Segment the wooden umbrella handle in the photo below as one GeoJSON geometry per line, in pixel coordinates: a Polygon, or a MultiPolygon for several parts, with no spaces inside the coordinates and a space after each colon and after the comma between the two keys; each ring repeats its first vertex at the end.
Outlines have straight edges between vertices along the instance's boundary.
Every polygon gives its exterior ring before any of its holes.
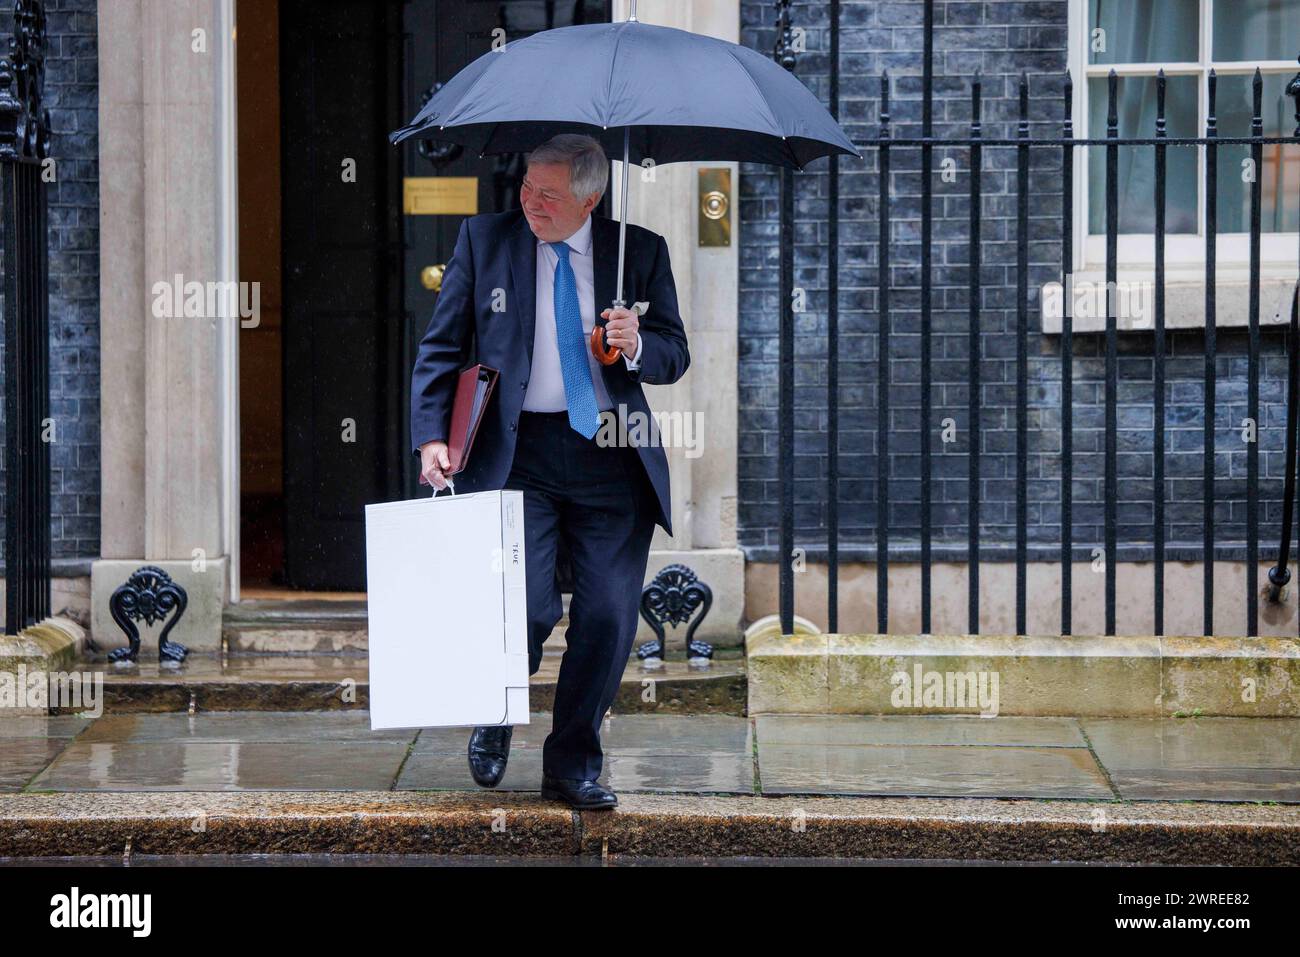
{"type": "Polygon", "coordinates": [[[622,354],[619,347],[607,347],[604,334],[605,328],[603,324],[597,323],[593,328],[590,339],[590,348],[593,355],[601,364],[607,366],[616,362],[622,354]]]}

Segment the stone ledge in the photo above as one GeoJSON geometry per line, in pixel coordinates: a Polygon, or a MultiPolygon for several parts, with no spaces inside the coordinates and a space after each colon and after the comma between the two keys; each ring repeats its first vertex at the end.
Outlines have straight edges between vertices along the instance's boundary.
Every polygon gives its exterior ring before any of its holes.
{"type": "Polygon", "coordinates": [[[1300,861],[1300,807],[1182,803],[1127,804],[1118,802],[895,798],[818,798],[706,797],[689,799],[629,794],[613,814],[583,813],[582,853],[606,852],[650,857],[729,856],[951,860],[1129,862],[1180,864],[1277,864],[1300,861]]]}
{"type": "Polygon", "coordinates": [[[0,795],[0,857],[122,855],[128,843],[135,854],[354,853],[555,856],[623,854],[647,857],[756,857],[1128,862],[1183,864],[1286,865],[1300,864],[1300,807],[1217,803],[1143,803],[906,798],[786,798],[623,795],[615,812],[581,812],[530,795],[472,792],[127,792],[0,795]]]}
{"type": "MultiPolygon", "coordinates": [[[[223,657],[201,652],[192,653],[178,669],[159,664],[145,647],[139,663],[108,664],[100,654],[82,661],[80,667],[105,671],[103,705],[108,713],[157,713],[183,711],[335,711],[369,707],[368,660],[359,656],[299,656],[235,655],[223,657]]],[[[693,669],[680,659],[670,660],[663,668],[647,671],[631,660],[622,677],[613,709],[618,713],[708,713],[745,714],[746,682],[743,660],[722,657],[707,669],[693,669]]],[[[543,670],[530,679],[530,699],[533,710],[552,710],[559,656],[547,655],[543,670]]]]}
{"type": "Polygon", "coordinates": [[[31,667],[38,663],[43,667],[70,664],[84,650],[86,635],[84,629],[69,618],[52,616],[13,635],[7,634],[0,635],[0,669],[7,668],[10,662],[21,660],[31,667]]]}
{"type": "MultiPolygon", "coordinates": [[[[71,669],[85,648],[86,634],[84,629],[69,618],[52,616],[13,635],[0,635],[0,673],[12,675],[18,680],[20,666],[28,676],[36,671],[49,672],[71,669]]],[[[51,713],[49,708],[15,707],[6,702],[0,713],[7,715],[34,715],[51,713]]]]}
{"type": "Polygon", "coordinates": [[[997,714],[1032,716],[1170,716],[1181,714],[1264,717],[1300,716],[1300,640],[1279,638],[1252,638],[1045,636],[832,635],[763,637],[749,643],[749,714],[977,714],[981,707],[947,702],[941,707],[910,691],[916,675],[985,673],[997,683],[997,714]]]}
{"type": "Polygon", "coordinates": [[[321,853],[438,853],[484,855],[572,855],[578,846],[572,811],[550,802],[502,794],[414,792],[257,792],[75,793],[0,795],[0,856],[121,855],[129,842],[134,854],[321,853]]]}

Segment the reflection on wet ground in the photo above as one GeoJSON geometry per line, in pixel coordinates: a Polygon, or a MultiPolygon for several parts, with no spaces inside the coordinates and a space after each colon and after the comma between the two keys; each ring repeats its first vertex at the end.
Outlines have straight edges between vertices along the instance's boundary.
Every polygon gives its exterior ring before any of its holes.
{"type": "MultiPolygon", "coordinates": [[[[900,795],[961,797],[1300,802],[1300,718],[1100,719],[946,716],[763,716],[626,714],[607,717],[602,734],[606,755],[603,780],[617,790],[631,792],[737,794],[900,795]]],[[[371,732],[366,710],[323,712],[220,712],[0,718],[0,791],[474,790],[465,761],[466,728],[371,732]]],[[[516,727],[508,770],[499,791],[536,791],[540,785],[542,744],[550,727],[550,714],[537,713],[529,725],[516,727]]]]}

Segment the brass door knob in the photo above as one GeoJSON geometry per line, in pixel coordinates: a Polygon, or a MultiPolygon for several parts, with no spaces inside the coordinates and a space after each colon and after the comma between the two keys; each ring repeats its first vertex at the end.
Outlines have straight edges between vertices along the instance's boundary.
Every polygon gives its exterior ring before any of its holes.
{"type": "Polygon", "coordinates": [[[436,292],[440,292],[445,269],[445,264],[437,264],[425,267],[421,272],[420,276],[422,284],[426,289],[436,292]]]}

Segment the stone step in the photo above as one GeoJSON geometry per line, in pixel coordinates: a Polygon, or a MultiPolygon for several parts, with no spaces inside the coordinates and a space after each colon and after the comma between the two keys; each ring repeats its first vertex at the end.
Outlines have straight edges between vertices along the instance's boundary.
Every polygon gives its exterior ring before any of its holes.
{"type": "Polygon", "coordinates": [[[259,791],[251,792],[90,792],[0,794],[0,857],[19,857],[161,855],[358,853],[572,858],[623,855],[633,858],[702,860],[738,857],[814,859],[1049,861],[1271,866],[1300,865],[1300,807],[1203,802],[993,801],[976,799],[775,797],[623,794],[615,811],[573,813],[568,807],[533,795],[503,793],[356,791],[259,791]],[[487,826],[504,813],[508,827],[487,826]]]}
{"type": "Polygon", "coordinates": [[[1036,636],[1023,637],[987,636],[797,634],[790,636],[755,634],[747,640],[749,714],[998,714],[1002,715],[1151,717],[1194,715],[1250,717],[1292,717],[1300,715],[1300,640],[1279,638],[1036,636]]]}
{"type": "MultiPolygon", "coordinates": [[[[369,707],[368,660],[364,654],[302,655],[217,654],[192,652],[180,667],[160,665],[156,658],[133,663],[107,663],[98,655],[87,656],[75,667],[104,671],[104,708],[107,713],[198,711],[327,711],[369,707]]],[[[633,659],[628,662],[613,709],[622,713],[745,713],[745,661],[729,649],[703,669],[676,658],[652,669],[633,659]]],[[[530,680],[530,706],[535,710],[551,710],[561,655],[548,645],[540,670],[530,680]]],[[[64,708],[66,714],[80,709],[64,708]]]]}
{"type": "Polygon", "coordinates": [[[228,652],[268,654],[364,654],[368,649],[367,608],[365,600],[338,600],[304,599],[300,600],[248,600],[227,607],[222,617],[222,635],[228,652]]]}
{"type": "MultiPolygon", "coordinates": [[[[368,650],[368,627],[367,606],[364,600],[334,599],[252,599],[229,606],[223,614],[222,631],[228,653],[281,654],[365,654],[368,650]]],[[[567,610],[569,595],[563,595],[565,613],[547,641],[547,650],[563,651],[566,646],[564,635],[568,625],[567,610]]]]}
{"type": "MultiPolygon", "coordinates": [[[[364,599],[249,599],[227,607],[222,615],[222,634],[228,653],[283,654],[365,654],[368,650],[368,628],[367,605],[364,599]]],[[[563,614],[546,643],[546,651],[564,652],[570,594],[562,594],[563,614]]],[[[667,629],[668,651],[684,654],[684,628],[667,629]]],[[[654,633],[643,620],[639,622],[636,645],[654,639],[654,633]]],[[[716,648],[736,650],[742,645],[738,633],[734,640],[715,641],[716,648]]]]}

